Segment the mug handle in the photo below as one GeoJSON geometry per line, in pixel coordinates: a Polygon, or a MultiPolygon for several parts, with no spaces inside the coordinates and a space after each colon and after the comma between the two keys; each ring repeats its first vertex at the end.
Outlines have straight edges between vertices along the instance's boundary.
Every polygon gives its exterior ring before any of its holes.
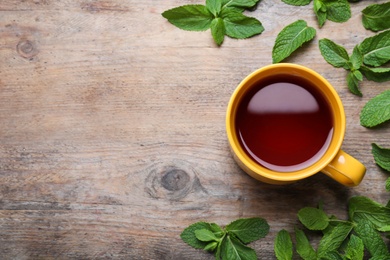
{"type": "Polygon", "coordinates": [[[360,162],[342,150],[340,150],[335,157],[321,172],[327,175],[343,185],[352,187],[353,186],[357,186],[362,180],[365,174],[366,170],[365,166],[360,162]]]}

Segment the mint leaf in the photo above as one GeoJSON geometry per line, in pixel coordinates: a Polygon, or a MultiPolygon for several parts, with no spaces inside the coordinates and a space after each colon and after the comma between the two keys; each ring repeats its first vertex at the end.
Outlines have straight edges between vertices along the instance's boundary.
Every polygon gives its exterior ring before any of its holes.
{"type": "Polygon", "coordinates": [[[331,252],[327,252],[322,255],[321,255],[320,259],[323,260],[344,260],[344,258],[336,251],[329,251],[331,252]]]}
{"type": "Polygon", "coordinates": [[[317,252],[320,257],[328,252],[335,251],[339,248],[350,233],[352,231],[353,227],[352,223],[344,222],[342,222],[338,224],[329,232],[325,233],[321,240],[320,240],[317,252]]]}
{"type": "Polygon", "coordinates": [[[224,40],[225,30],[225,26],[222,18],[215,18],[212,22],[210,28],[211,29],[211,33],[215,42],[218,44],[216,45],[220,45],[222,44],[224,40]]]}
{"type": "Polygon", "coordinates": [[[222,241],[221,248],[221,257],[222,259],[233,260],[257,260],[257,256],[255,251],[251,248],[241,243],[238,239],[233,236],[228,236],[222,241]]]}
{"type": "Polygon", "coordinates": [[[361,72],[358,70],[354,70],[352,71],[351,71],[355,77],[358,81],[362,81],[363,80],[363,76],[361,72]]]}
{"type": "MultiPolygon", "coordinates": [[[[351,63],[351,68],[353,71],[358,70],[359,70],[363,63],[363,55],[360,51],[359,47],[357,46],[355,46],[353,50],[353,52],[349,59],[350,65],[351,63]]],[[[361,78],[360,80],[362,80],[361,78]]]]}
{"type": "Polygon", "coordinates": [[[264,237],[268,234],[269,230],[269,226],[265,219],[259,218],[243,218],[232,222],[225,227],[225,229],[229,234],[233,234],[240,240],[245,244],[247,244],[254,241],[264,237]]]}
{"type": "MultiPolygon", "coordinates": [[[[387,191],[390,191],[390,176],[386,181],[385,187],[387,191]]],[[[390,205],[388,206],[389,208],[390,206],[390,205]]],[[[390,201],[389,202],[390,204],[390,201]]]]}
{"type": "Polygon", "coordinates": [[[246,16],[239,12],[233,9],[226,8],[221,11],[221,17],[224,21],[226,31],[226,35],[232,38],[243,39],[248,38],[261,33],[265,30],[264,29],[260,21],[255,18],[246,16]]]}
{"type": "Polygon", "coordinates": [[[385,170],[390,172],[390,149],[383,148],[374,143],[372,143],[372,153],[374,157],[375,162],[382,168],[385,170]]]}
{"type": "Polygon", "coordinates": [[[312,1],[310,0],[282,0],[284,3],[295,6],[303,6],[307,5],[312,1]]]}
{"type": "Polygon", "coordinates": [[[274,242],[274,251],[276,256],[278,260],[291,260],[293,255],[293,247],[290,235],[289,234],[286,230],[282,230],[278,232],[274,242]]]}
{"type": "Polygon", "coordinates": [[[296,244],[296,250],[299,255],[305,260],[308,260],[317,259],[317,254],[316,252],[309,242],[305,234],[302,230],[296,228],[295,230],[296,244]]]}
{"type": "Polygon", "coordinates": [[[388,226],[384,226],[379,229],[378,230],[378,231],[383,232],[390,232],[390,223],[388,226]]]}
{"type": "Polygon", "coordinates": [[[330,20],[334,22],[340,23],[348,21],[351,17],[351,12],[349,2],[346,0],[315,0],[314,5],[314,11],[317,17],[319,25],[321,28],[323,26],[326,20],[326,19],[330,20]]]}
{"type": "Polygon", "coordinates": [[[225,233],[225,231],[218,225],[214,223],[209,223],[210,228],[209,230],[211,231],[219,237],[222,237],[225,233]]]}
{"type": "Polygon", "coordinates": [[[374,31],[379,31],[383,30],[388,29],[390,28],[390,2],[385,2],[387,3],[379,4],[373,4],[368,6],[363,10],[362,11],[362,20],[363,26],[367,29],[374,31]]]}
{"type": "Polygon", "coordinates": [[[215,241],[219,241],[220,239],[211,231],[207,229],[199,229],[194,231],[195,233],[196,238],[201,241],[206,242],[215,241]]]}
{"type": "Polygon", "coordinates": [[[216,17],[217,17],[220,12],[222,7],[222,3],[221,0],[206,0],[206,6],[209,11],[216,17]]]}
{"type": "Polygon", "coordinates": [[[347,259],[359,260],[363,260],[364,254],[364,246],[363,242],[360,238],[355,235],[352,234],[348,243],[346,250],[346,254],[347,259]]]}
{"type": "Polygon", "coordinates": [[[342,67],[346,69],[350,69],[348,64],[349,60],[349,56],[345,48],[339,45],[328,39],[324,38],[324,39],[319,40],[319,45],[320,51],[325,60],[331,65],[337,68],[338,68],[342,67]]]}
{"type": "Polygon", "coordinates": [[[214,17],[210,11],[203,5],[185,5],[171,9],[170,9],[162,13],[162,16],[167,19],[171,23],[177,27],[184,30],[193,31],[204,31],[210,28],[211,23],[214,17]]]}
{"type": "Polygon", "coordinates": [[[204,248],[205,252],[206,251],[212,252],[218,247],[219,243],[215,241],[208,243],[204,248]]]}
{"type": "Polygon", "coordinates": [[[308,27],[306,22],[302,20],[299,20],[289,25],[282,29],[282,30],[277,36],[272,52],[273,63],[278,63],[280,62],[289,56],[306,42],[310,41],[314,38],[316,34],[316,30],[312,27],[308,27]]]}
{"type": "Polygon", "coordinates": [[[369,221],[365,219],[360,219],[356,224],[355,222],[354,230],[356,233],[362,240],[365,247],[371,255],[372,256],[389,256],[389,253],[386,245],[378,231],[376,231],[373,224],[369,221]]]}
{"type": "Polygon", "coordinates": [[[346,0],[323,0],[323,4],[324,3],[326,7],[327,19],[332,21],[335,22],[340,23],[348,21],[351,17],[351,13],[350,6],[349,2],[346,0]]]}
{"type": "MultiPolygon", "coordinates": [[[[198,239],[197,238],[195,232],[197,230],[202,230],[204,229],[213,232],[213,228],[211,223],[203,222],[198,222],[191,225],[185,229],[184,230],[180,235],[183,241],[187,243],[189,245],[197,249],[204,249],[207,244],[207,243],[198,239]]],[[[217,225],[215,224],[214,224],[212,225],[217,225]]]]}
{"type": "Polygon", "coordinates": [[[373,224],[375,228],[380,228],[389,225],[390,221],[390,208],[384,206],[366,197],[362,196],[358,196],[350,198],[349,203],[349,213],[350,219],[354,221],[354,222],[358,222],[362,220],[366,220],[373,224]]]}
{"type": "Polygon", "coordinates": [[[390,256],[386,255],[380,255],[372,257],[368,260],[390,260],[390,256]]]}
{"type": "Polygon", "coordinates": [[[360,50],[364,57],[364,64],[370,66],[377,67],[382,65],[386,63],[390,60],[390,30],[388,30],[371,37],[364,39],[359,45],[360,50]]]}
{"type": "Polygon", "coordinates": [[[231,7],[244,8],[246,9],[254,7],[260,0],[223,0],[222,5],[223,3],[223,8],[227,7],[231,7]]]}
{"type": "Polygon", "coordinates": [[[323,210],[317,208],[309,207],[305,207],[298,212],[298,217],[301,222],[304,226],[310,230],[323,230],[328,226],[329,222],[329,218],[325,213],[323,210]]]}
{"type": "Polygon", "coordinates": [[[390,90],[387,90],[378,95],[367,102],[363,108],[360,114],[360,124],[365,127],[373,127],[383,123],[390,120],[390,90]]]}
{"type": "Polygon", "coordinates": [[[356,77],[355,73],[350,71],[347,75],[347,85],[350,92],[358,96],[363,96],[359,88],[359,82],[360,80],[356,77]]]}
{"type": "Polygon", "coordinates": [[[381,68],[383,67],[372,68],[364,66],[363,65],[360,69],[364,76],[369,80],[376,82],[381,82],[390,81],[390,68],[381,68]]]}

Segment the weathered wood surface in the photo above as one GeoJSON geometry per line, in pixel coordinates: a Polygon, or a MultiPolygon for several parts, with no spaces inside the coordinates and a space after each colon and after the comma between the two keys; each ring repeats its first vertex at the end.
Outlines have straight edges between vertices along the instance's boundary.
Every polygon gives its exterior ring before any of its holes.
{"type": "Polygon", "coordinates": [[[329,38],[351,51],[356,44],[375,33],[365,30],[361,23],[361,10],[370,3],[380,3],[386,1],[363,1],[351,5],[353,16],[347,23],[339,24],[327,21],[323,28],[319,29],[311,6],[297,7],[289,6],[278,0],[262,0],[256,11],[247,13],[261,20],[266,30],[262,35],[246,40],[225,39],[223,46],[219,48],[213,43],[210,32],[190,32],[179,30],[160,16],[163,11],[184,4],[205,3],[201,1],[70,0],[0,0],[0,259],[213,259],[212,255],[191,248],[181,241],[179,235],[184,228],[193,222],[204,220],[224,225],[240,217],[261,216],[269,222],[271,229],[267,237],[252,244],[261,259],[274,259],[273,242],[276,232],[282,229],[291,230],[298,224],[296,214],[303,206],[315,206],[323,200],[325,211],[345,218],[348,198],[359,193],[385,204],[390,197],[383,186],[388,174],[376,167],[370,151],[372,142],[389,147],[390,125],[371,130],[359,126],[359,113],[366,101],[390,87],[388,83],[381,84],[365,81],[362,85],[363,98],[356,97],[347,90],[344,70],[330,67],[321,56],[318,47],[318,39],[329,38]],[[345,106],[347,118],[347,129],[343,149],[362,161],[368,169],[363,183],[357,188],[346,188],[321,174],[288,186],[272,186],[258,182],[241,171],[231,157],[225,134],[225,111],[229,97],[240,80],[255,69],[271,63],[271,50],[277,34],[283,27],[298,19],[303,19],[317,29],[317,37],[286,61],[310,66],[326,77],[338,91],[345,106]]]}

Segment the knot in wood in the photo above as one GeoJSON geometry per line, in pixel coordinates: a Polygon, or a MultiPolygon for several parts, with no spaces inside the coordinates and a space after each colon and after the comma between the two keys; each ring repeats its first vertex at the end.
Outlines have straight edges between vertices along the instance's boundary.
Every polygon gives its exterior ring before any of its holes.
{"type": "Polygon", "coordinates": [[[31,59],[38,54],[38,51],[35,44],[32,41],[24,39],[24,40],[19,41],[19,42],[17,45],[17,50],[18,54],[24,58],[29,59],[31,59]]]}
{"type": "Polygon", "coordinates": [[[177,191],[185,188],[190,179],[189,175],[184,171],[180,169],[171,169],[162,176],[161,183],[164,188],[170,191],[177,191]]]}
{"type": "Polygon", "coordinates": [[[145,181],[145,192],[151,197],[155,199],[166,199],[172,201],[176,201],[184,198],[192,192],[202,191],[203,189],[195,171],[189,163],[181,160],[176,160],[171,163],[160,162],[152,165],[144,170],[149,173],[145,181]]]}

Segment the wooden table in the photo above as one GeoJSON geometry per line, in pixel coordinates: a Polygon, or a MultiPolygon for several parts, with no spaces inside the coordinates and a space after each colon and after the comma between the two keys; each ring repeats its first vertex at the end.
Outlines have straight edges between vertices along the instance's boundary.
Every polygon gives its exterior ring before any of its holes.
{"type": "Polygon", "coordinates": [[[292,231],[298,223],[296,214],[303,206],[316,206],[322,200],[327,213],[346,219],[348,198],[360,193],[384,204],[390,197],[384,186],[388,174],[377,167],[371,154],[371,142],[390,148],[390,124],[371,130],[359,125],[359,111],[369,99],[389,88],[389,84],[365,81],[361,84],[362,98],[353,95],[347,90],[345,70],[332,68],[320,55],[318,39],[329,38],[351,51],[354,46],[373,33],[364,29],[361,23],[361,10],[369,4],[386,1],[363,1],[352,4],[352,18],[343,25],[327,21],[323,28],[319,29],[311,4],[303,7],[288,6],[279,0],[263,0],[255,11],[245,14],[258,18],[266,29],[261,35],[245,40],[226,38],[221,48],[214,44],[210,32],[189,32],[178,29],[161,16],[162,11],[184,4],[205,4],[201,1],[67,0],[1,0],[0,8],[0,259],[214,259],[211,254],[190,248],[178,236],[189,224],[202,220],[225,225],[240,217],[264,217],[271,227],[268,237],[251,244],[261,259],[274,259],[273,243],[276,233],[282,229],[292,231]],[[287,186],[273,186],[256,181],[240,170],[230,154],[225,133],[225,113],[228,100],[238,83],[250,72],[272,62],[271,52],[276,36],[281,29],[299,18],[317,29],[317,37],[286,61],[302,64],[318,71],[333,84],[345,105],[347,128],[343,149],[364,163],[368,170],[362,185],[354,188],[346,188],[321,174],[287,186]]]}

